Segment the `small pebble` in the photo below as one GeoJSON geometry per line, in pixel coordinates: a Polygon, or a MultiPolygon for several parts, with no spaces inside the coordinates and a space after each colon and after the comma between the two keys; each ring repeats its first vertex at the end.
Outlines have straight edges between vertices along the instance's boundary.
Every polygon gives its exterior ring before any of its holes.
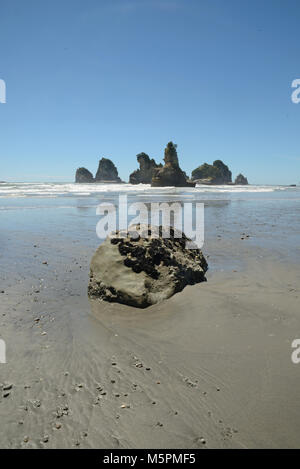
{"type": "Polygon", "coordinates": [[[3,387],[4,392],[5,391],[8,391],[12,389],[13,385],[9,383],[5,383],[3,387]]]}

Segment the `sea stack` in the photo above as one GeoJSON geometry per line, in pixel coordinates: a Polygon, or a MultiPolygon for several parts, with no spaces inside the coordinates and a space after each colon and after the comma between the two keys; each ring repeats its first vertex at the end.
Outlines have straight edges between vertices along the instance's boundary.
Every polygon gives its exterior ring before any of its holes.
{"type": "Polygon", "coordinates": [[[248,185],[248,181],[246,177],[241,174],[240,174],[236,177],[235,181],[235,185],[248,185]]]}
{"type": "Polygon", "coordinates": [[[97,172],[95,178],[95,182],[116,183],[120,183],[122,182],[118,175],[118,171],[116,167],[113,162],[109,159],[105,158],[102,158],[99,162],[99,164],[97,172]]]}
{"type": "Polygon", "coordinates": [[[78,183],[92,183],[94,182],[94,178],[91,172],[85,168],[83,167],[77,169],[75,177],[75,182],[78,183]]]}
{"type": "Polygon", "coordinates": [[[151,186],[156,187],[174,186],[177,187],[194,187],[196,184],[188,180],[185,173],[180,169],[177,153],[177,145],[170,141],[165,149],[164,155],[164,159],[165,165],[159,169],[155,169],[152,177],[151,186]]]}
{"type": "Polygon", "coordinates": [[[152,179],[155,169],[163,167],[162,165],[156,163],[154,159],[150,159],[150,158],[147,154],[142,152],[137,155],[137,160],[139,164],[140,168],[136,170],[130,175],[129,182],[132,184],[151,184],[152,179]]]}

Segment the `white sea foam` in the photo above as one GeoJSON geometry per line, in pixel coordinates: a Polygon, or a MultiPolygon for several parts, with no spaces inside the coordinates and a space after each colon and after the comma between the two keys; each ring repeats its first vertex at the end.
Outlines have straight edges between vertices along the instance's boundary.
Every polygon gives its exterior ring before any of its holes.
{"type": "Polygon", "coordinates": [[[67,196],[86,197],[99,194],[108,193],[127,193],[150,194],[155,195],[167,193],[175,196],[180,193],[235,193],[252,193],[281,191],[292,190],[296,189],[284,186],[260,186],[256,185],[240,186],[210,186],[198,185],[194,188],[176,188],[172,187],[154,188],[149,185],[143,184],[136,185],[126,184],[86,184],[64,183],[0,183],[0,197],[10,198],[23,197],[62,197],[67,196]]]}

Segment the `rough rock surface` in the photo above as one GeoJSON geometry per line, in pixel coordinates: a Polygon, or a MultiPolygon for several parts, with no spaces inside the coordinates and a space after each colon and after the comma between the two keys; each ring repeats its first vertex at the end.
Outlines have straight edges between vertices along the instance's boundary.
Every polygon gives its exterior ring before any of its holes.
{"type": "Polygon", "coordinates": [[[90,297],[137,307],[144,308],[168,298],[180,291],[187,285],[192,285],[206,281],[205,274],[208,268],[207,263],[200,249],[186,249],[186,243],[188,239],[183,233],[175,232],[171,227],[169,239],[162,236],[162,227],[152,227],[148,225],[136,225],[130,228],[130,235],[118,231],[113,237],[109,236],[102,245],[98,248],[91,261],[88,293],[90,297]],[[148,235],[152,232],[156,234],[156,239],[148,235]],[[179,233],[181,238],[174,237],[179,233]]]}
{"type": "Polygon", "coordinates": [[[151,184],[154,187],[174,186],[179,187],[194,187],[195,183],[191,182],[186,178],[186,174],[182,171],[179,165],[177,153],[176,146],[170,141],[165,149],[164,155],[164,159],[165,165],[161,168],[154,170],[153,176],[151,184]]]}
{"type": "Polygon", "coordinates": [[[119,183],[122,181],[121,180],[118,175],[118,171],[116,167],[112,161],[106,158],[102,158],[99,162],[99,164],[95,179],[96,182],[114,182],[119,183]]]}
{"type": "Polygon", "coordinates": [[[155,169],[162,167],[162,164],[156,164],[155,160],[150,158],[146,153],[141,153],[137,155],[137,160],[140,166],[140,168],[136,170],[130,175],[129,182],[132,184],[141,184],[139,183],[147,184],[151,184],[152,179],[153,175],[155,169]]]}
{"type": "Polygon", "coordinates": [[[248,185],[248,181],[246,177],[241,174],[240,174],[236,177],[235,182],[235,184],[238,185],[248,185]]]}
{"type": "Polygon", "coordinates": [[[197,168],[192,172],[192,180],[197,182],[201,184],[232,184],[232,174],[227,165],[225,165],[221,160],[217,160],[211,165],[205,163],[197,168]]]}
{"type": "Polygon", "coordinates": [[[75,177],[75,182],[78,183],[90,183],[94,182],[94,179],[92,174],[90,171],[83,167],[77,169],[75,177]]]}

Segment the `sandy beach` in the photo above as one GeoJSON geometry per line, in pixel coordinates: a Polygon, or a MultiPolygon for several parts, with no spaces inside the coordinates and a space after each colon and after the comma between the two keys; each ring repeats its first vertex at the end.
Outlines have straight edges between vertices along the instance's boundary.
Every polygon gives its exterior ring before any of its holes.
{"type": "Polygon", "coordinates": [[[251,238],[241,239],[242,225],[234,228],[237,236],[227,236],[225,227],[212,230],[215,234],[209,237],[203,249],[210,266],[207,283],[187,287],[169,300],[142,310],[122,305],[88,300],[87,291],[90,259],[98,242],[88,228],[77,233],[49,232],[44,225],[37,231],[33,216],[26,210],[32,224],[23,232],[11,229],[7,219],[1,237],[1,253],[0,336],[7,344],[7,364],[0,365],[0,448],[196,448],[294,448],[300,445],[300,400],[298,391],[300,383],[300,367],[291,362],[291,342],[299,336],[299,288],[300,272],[297,262],[284,255],[284,250],[264,246],[259,240],[259,226],[251,225],[251,238]]]}
{"type": "MultiPolygon", "coordinates": [[[[300,90],[299,44],[300,0],[100,0],[0,1],[0,363],[0,449],[94,449],[96,464],[202,464],[201,449],[300,449],[300,90]]],[[[26,456],[46,453],[26,450],[26,456]]]]}

